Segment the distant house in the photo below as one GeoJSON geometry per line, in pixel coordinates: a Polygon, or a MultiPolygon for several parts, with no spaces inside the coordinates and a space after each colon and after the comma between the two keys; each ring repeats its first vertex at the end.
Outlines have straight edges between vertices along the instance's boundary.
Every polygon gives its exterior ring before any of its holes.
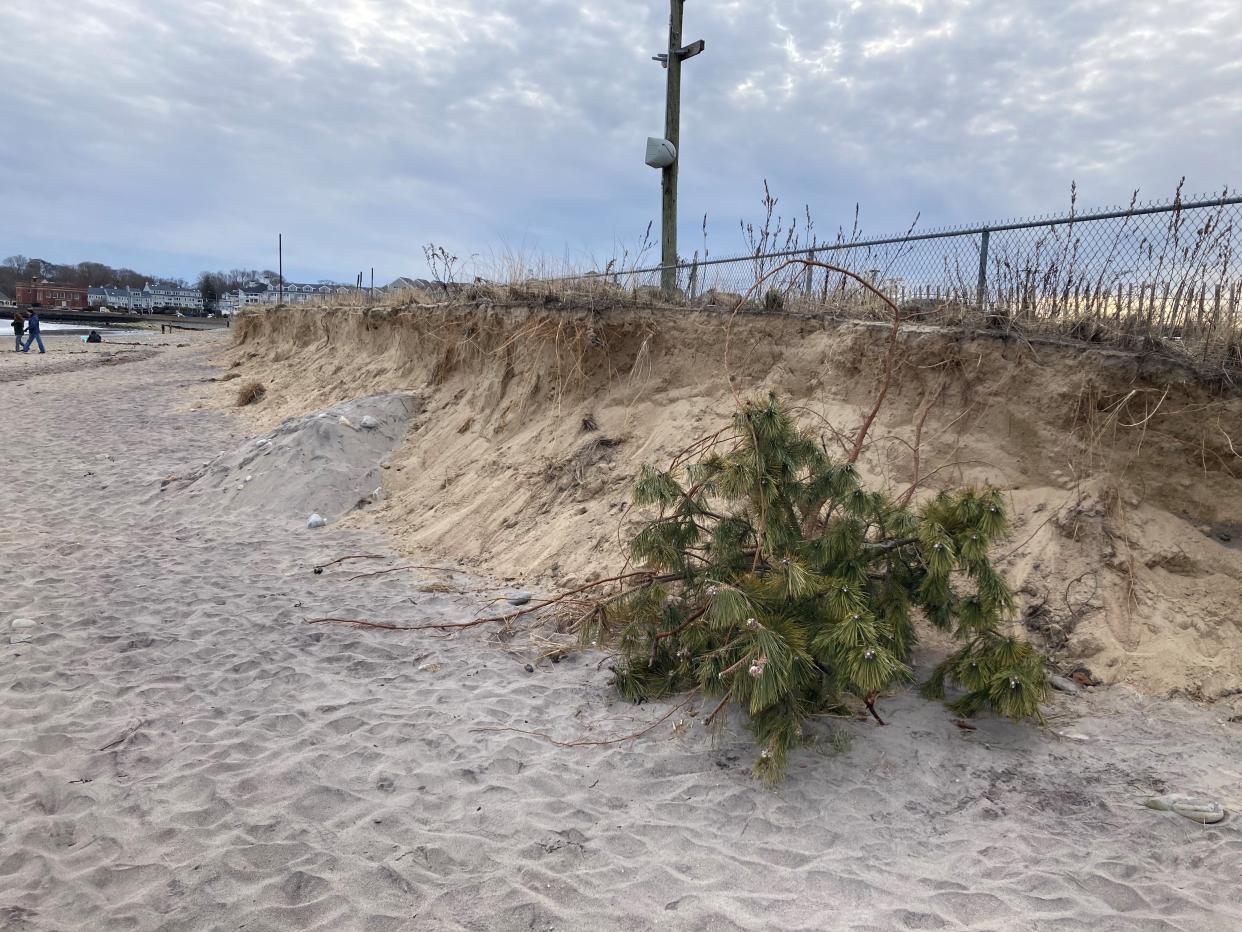
{"type": "MultiPolygon", "coordinates": [[[[382,294],[422,293],[434,300],[441,300],[448,296],[458,295],[474,286],[470,284],[459,282],[443,282],[402,276],[393,280],[382,288],[377,290],[382,294]]],[[[475,279],[476,283],[483,281],[480,279],[475,279]]]]}
{"type": "Polygon", "coordinates": [[[16,285],[16,304],[23,306],[74,309],[86,309],[88,299],[86,287],[45,281],[32,281],[28,283],[19,281],[16,285]]]}
{"type": "Polygon", "coordinates": [[[417,279],[401,276],[388,283],[381,290],[387,293],[394,293],[406,291],[431,291],[441,289],[438,284],[425,279],[417,279]]]}
{"type": "Polygon", "coordinates": [[[335,296],[352,292],[352,287],[335,284],[310,284],[286,282],[282,286],[256,282],[251,282],[244,287],[220,296],[218,307],[221,313],[232,314],[246,307],[258,305],[295,304],[329,301],[335,296]]]}
{"type": "Polygon", "coordinates": [[[221,295],[217,301],[217,310],[222,314],[233,314],[249,306],[263,303],[263,296],[268,288],[265,284],[257,283],[250,283],[244,287],[221,295]]]}
{"type": "Polygon", "coordinates": [[[88,290],[88,301],[91,306],[142,313],[175,310],[201,311],[204,306],[201,290],[168,286],[152,286],[149,282],[141,289],[108,287],[93,287],[88,290]]]}
{"type": "Polygon", "coordinates": [[[201,311],[204,306],[201,290],[194,288],[186,288],[171,286],[153,286],[148,282],[142,291],[150,297],[150,306],[153,310],[174,309],[201,311]]]}
{"type": "Polygon", "coordinates": [[[10,307],[15,305],[15,301],[4,292],[0,290],[0,307],[10,307]]]}
{"type": "Polygon", "coordinates": [[[303,303],[326,300],[337,294],[349,293],[352,289],[346,286],[334,284],[314,284],[284,283],[283,286],[268,286],[261,303],[277,303],[281,301],[288,304],[303,303]]]}
{"type": "Polygon", "coordinates": [[[121,288],[109,286],[89,288],[88,299],[91,306],[138,313],[148,312],[152,310],[150,295],[143,290],[128,287],[121,288]]]}

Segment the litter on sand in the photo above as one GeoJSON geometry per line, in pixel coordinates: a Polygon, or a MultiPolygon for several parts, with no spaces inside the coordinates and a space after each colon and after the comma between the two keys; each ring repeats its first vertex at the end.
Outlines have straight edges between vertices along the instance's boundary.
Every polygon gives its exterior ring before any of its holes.
{"type": "Polygon", "coordinates": [[[1226,813],[1220,803],[1210,800],[1200,799],[1180,794],[1167,794],[1146,799],[1144,805],[1150,809],[1173,812],[1191,820],[1203,824],[1214,824],[1224,819],[1226,813]]]}

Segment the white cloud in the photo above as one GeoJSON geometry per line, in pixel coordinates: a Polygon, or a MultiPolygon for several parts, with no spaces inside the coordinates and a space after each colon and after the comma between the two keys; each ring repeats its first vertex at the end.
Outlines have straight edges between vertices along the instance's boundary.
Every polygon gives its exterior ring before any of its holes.
{"type": "MultiPolygon", "coordinates": [[[[445,240],[460,256],[515,242],[535,251],[610,254],[617,239],[634,240],[658,210],[658,177],[641,163],[642,139],[662,126],[663,72],[649,57],[661,48],[668,18],[664,0],[614,0],[606,5],[560,0],[281,0],[8,0],[0,9],[0,126],[0,187],[5,193],[0,249],[61,259],[151,257],[160,271],[191,276],[203,265],[260,265],[277,231],[288,233],[292,263],[308,277],[342,276],[373,264],[386,276],[420,270],[420,243],[445,240]]],[[[1231,0],[1084,0],[1063,4],[950,0],[795,1],[780,6],[738,2],[687,5],[686,38],[706,38],[708,52],[686,64],[683,115],[684,238],[708,212],[716,255],[737,249],[736,217],[754,214],[765,176],[787,204],[808,202],[824,228],[848,220],[858,200],[870,231],[902,229],[916,211],[938,224],[1057,209],[1077,178],[1083,202],[1122,202],[1137,185],[1149,196],[1167,195],[1183,173],[1191,190],[1238,182],[1236,153],[1242,140],[1242,73],[1234,53],[1242,36],[1242,6],[1231,0]]]]}

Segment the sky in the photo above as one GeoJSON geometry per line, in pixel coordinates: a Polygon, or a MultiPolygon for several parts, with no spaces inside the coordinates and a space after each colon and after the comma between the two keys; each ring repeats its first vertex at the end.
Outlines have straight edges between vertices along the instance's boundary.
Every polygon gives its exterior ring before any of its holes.
{"type": "MultiPolygon", "coordinates": [[[[651,57],[667,46],[668,0],[3,0],[0,4],[0,257],[17,253],[62,262],[93,260],[191,280],[204,269],[275,267],[277,233],[283,235],[287,279],[349,281],[374,267],[376,281],[427,274],[423,245],[437,243],[480,272],[598,264],[638,248],[648,223],[660,217],[659,173],[643,163],[646,136],[662,134],[665,72],[651,57]]],[[[683,40],[705,39],[707,51],[684,64],[680,161],[681,253],[702,249],[705,214],[709,251],[719,257],[744,250],[739,220],[761,220],[764,179],[786,215],[809,209],[821,237],[851,225],[856,204],[869,235],[927,228],[1063,211],[1076,181],[1080,208],[1170,197],[1184,175],[1187,192],[1215,193],[1242,183],[1242,4],[1234,0],[784,0],[688,0],[683,40]]]]}

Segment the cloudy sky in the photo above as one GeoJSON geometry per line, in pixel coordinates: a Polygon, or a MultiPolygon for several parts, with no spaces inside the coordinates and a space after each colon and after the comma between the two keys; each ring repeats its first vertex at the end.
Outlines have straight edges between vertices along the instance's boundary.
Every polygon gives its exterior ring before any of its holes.
{"type": "MultiPolygon", "coordinates": [[[[636,243],[659,209],[658,173],[642,164],[645,137],[662,130],[664,71],[649,58],[667,41],[667,0],[1,0],[0,25],[0,257],[16,252],[57,261],[92,259],[190,279],[205,268],[274,266],[276,232],[285,233],[287,276],[346,280],[374,265],[377,280],[426,272],[421,245],[440,242],[462,257],[604,259],[636,243]]],[[[924,227],[1048,212],[1067,206],[1070,181],[1077,180],[1081,207],[1119,204],[1137,187],[1149,198],[1167,197],[1184,174],[1188,192],[1242,185],[1242,4],[1234,0],[784,0],[689,0],[685,39],[705,38],[708,51],[685,65],[682,143],[682,252],[698,246],[705,212],[713,255],[742,249],[738,218],[758,219],[765,177],[785,212],[809,204],[821,234],[850,223],[855,202],[870,233],[903,231],[918,211],[924,227]]]]}

